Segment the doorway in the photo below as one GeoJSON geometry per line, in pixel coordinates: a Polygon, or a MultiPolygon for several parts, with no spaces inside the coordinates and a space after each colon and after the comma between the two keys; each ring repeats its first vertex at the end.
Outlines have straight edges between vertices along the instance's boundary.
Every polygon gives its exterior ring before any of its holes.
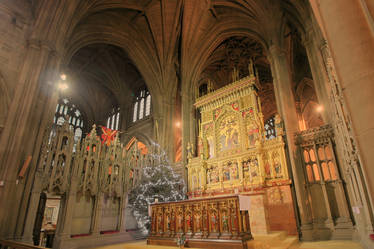
{"type": "Polygon", "coordinates": [[[61,196],[55,196],[45,193],[41,193],[37,214],[34,229],[33,237],[34,245],[43,247],[52,248],[53,246],[53,242],[57,225],[61,200],[61,196]]]}

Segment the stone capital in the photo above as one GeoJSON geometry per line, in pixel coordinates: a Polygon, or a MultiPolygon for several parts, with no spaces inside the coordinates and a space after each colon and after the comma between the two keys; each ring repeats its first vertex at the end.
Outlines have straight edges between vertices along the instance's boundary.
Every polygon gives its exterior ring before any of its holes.
{"type": "Polygon", "coordinates": [[[43,51],[41,50],[45,50],[48,51],[51,55],[56,57],[60,57],[60,53],[58,52],[56,47],[54,43],[50,41],[46,40],[43,40],[35,38],[31,38],[27,40],[27,47],[33,49],[43,51]]]}
{"type": "Polygon", "coordinates": [[[275,57],[282,56],[286,56],[287,54],[286,50],[277,45],[274,45],[274,44],[270,46],[268,50],[270,55],[271,59],[275,59],[275,57]]]}

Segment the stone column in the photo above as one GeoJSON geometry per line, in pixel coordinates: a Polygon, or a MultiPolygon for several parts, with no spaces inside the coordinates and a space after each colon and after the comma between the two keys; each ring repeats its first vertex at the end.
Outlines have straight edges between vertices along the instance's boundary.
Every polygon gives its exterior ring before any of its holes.
{"type": "Polygon", "coordinates": [[[126,192],[122,198],[121,196],[120,203],[120,211],[118,227],[119,231],[122,233],[126,232],[126,209],[128,201],[128,196],[126,192]]]}
{"type": "Polygon", "coordinates": [[[17,176],[19,168],[27,154],[32,154],[32,150],[29,145],[34,145],[38,132],[32,133],[39,128],[40,123],[35,123],[32,116],[33,109],[38,101],[39,94],[38,90],[42,89],[41,84],[46,82],[41,81],[41,77],[49,60],[49,56],[54,49],[48,44],[39,40],[30,40],[28,46],[25,57],[23,67],[20,74],[12,104],[11,104],[6,124],[0,140],[0,179],[5,182],[4,186],[0,188],[0,203],[7,203],[4,205],[0,205],[0,235],[7,237],[14,232],[18,215],[9,215],[9,213],[14,213],[14,208],[19,206],[22,195],[22,191],[18,185],[17,176]]]}
{"type": "Polygon", "coordinates": [[[328,80],[324,66],[323,59],[320,52],[320,47],[323,41],[323,40],[316,32],[312,27],[308,27],[303,37],[303,44],[307,53],[308,60],[310,67],[313,79],[314,87],[317,97],[319,104],[323,106],[324,108],[321,115],[325,123],[332,123],[332,111],[330,107],[329,96],[330,88],[326,83],[328,80]]]}
{"type": "Polygon", "coordinates": [[[42,187],[43,180],[42,175],[39,171],[35,176],[35,180],[33,188],[31,192],[30,201],[30,203],[28,207],[28,213],[24,226],[24,230],[22,240],[23,241],[30,244],[33,244],[33,230],[36,218],[42,187]]]}
{"type": "Polygon", "coordinates": [[[65,240],[70,239],[72,222],[75,203],[76,203],[76,197],[78,182],[79,180],[77,176],[72,176],[70,186],[68,193],[61,199],[60,209],[55,237],[53,245],[53,248],[56,249],[62,248],[62,245],[65,240]]]}
{"type": "Polygon", "coordinates": [[[154,113],[153,119],[154,117],[154,127],[155,131],[154,131],[156,142],[158,143],[168,156],[169,161],[172,162],[174,161],[174,153],[175,155],[174,146],[174,137],[173,122],[173,118],[174,102],[171,96],[166,96],[158,103],[161,105],[158,109],[158,113],[154,113]]]}
{"type": "Polygon", "coordinates": [[[336,116],[335,128],[339,131],[338,136],[342,137],[340,143],[342,148],[340,155],[343,155],[343,160],[344,173],[351,184],[352,202],[356,205],[352,207],[357,223],[357,227],[364,244],[370,247],[369,234],[373,233],[374,220],[373,209],[374,179],[374,169],[371,165],[374,158],[373,148],[374,134],[374,124],[373,120],[374,106],[374,86],[373,82],[374,74],[374,46],[373,21],[369,6],[366,1],[359,1],[343,0],[338,2],[331,0],[322,1],[310,0],[314,14],[318,17],[318,23],[325,32],[329,46],[322,46],[322,52],[326,65],[330,83],[332,87],[332,102],[335,108],[336,116]]]}
{"type": "Polygon", "coordinates": [[[286,56],[286,52],[276,45],[272,45],[269,50],[269,59],[271,63],[271,68],[273,79],[277,108],[284,122],[286,133],[285,137],[288,148],[291,171],[293,175],[293,183],[294,183],[301,224],[301,228],[303,239],[312,240],[312,228],[310,211],[310,207],[306,205],[307,201],[305,191],[305,181],[301,165],[300,157],[297,157],[295,141],[294,140],[294,135],[298,130],[298,121],[294,96],[292,89],[292,81],[290,73],[289,63],[286,56]]]}
{"type": "Polygon", "coordinates": [[[103,197],[104,197],[103,193],[99,191],[96,196],[95,201],[95,206],[93,211],[92,224],[92,235],[94,236],[98,236],[100,235],[101,223],[102,213],[102,209],[103,197]]]}
{"type": "MultiPolygon", "coordinates": [[[[187,150],[186,150],[188,142],[190,142],[193,149],[196,154],[197,147],[196,144],[197,143],[196,138],[196,133],[195,129],[196,125],[196,122],[193,103],[193,95],[191,94],[183,93],[182,96],[182,161],[185,166],[187,163],[187,150]]],[[[187,174],[185,174],[186,181],[187,183],[187,174]]]]}
{"type": "Polygon", "coordinates": [[[26,216],[30,215],[28,205],[32,205],[32,200],[29,201],[30,193],[32,190],[35,179],[34,178],[37,170],[37,166],[42,144],[49,134],[49,128],[53,121],[53,118],[58,99],[57,81],[60,58],[56,55],[52,55],[48,64],[47,74],[42,81],[44,86],[41,88],[38,100],[33,111],[33,118],[38,125],[32,129],[29,135],[31,135],[36,139],[34,144],[29,144],[27,150],[32,153],[32,160],[30,164],[29,169],[24,181],[20,181],[24,186],[24,190],[22,196],[17,223],[15,238],[22,238],[26,216]]]}

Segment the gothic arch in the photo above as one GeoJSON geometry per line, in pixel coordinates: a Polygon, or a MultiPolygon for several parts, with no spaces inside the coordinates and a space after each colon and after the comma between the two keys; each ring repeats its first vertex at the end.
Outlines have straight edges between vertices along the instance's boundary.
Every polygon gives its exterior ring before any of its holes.
{"type": "Polygon", "coordinates": [[[147,136],[142,133],[135,131],[136,132],[132,132],[126,136],[125,141],[124,139],[126,146],[127,146],[131,147],[133,142],[135,142],[135,141],[143,143],[147,148],[151,148],[151,147],[153,144],[154,143],[152,139],[151,139],[147,136]]]}
{"type": "Polygon", "coordinates": [[[70,43],[67,46],[65,57],[64,64],[68,64],[74,54],[81,48],[94,44],[101,43],[116,46],[124,50],[128,55],[130,59],[131,59],[143,78],[145,83],[151,94],[153,99],[153,107],[155,112],[159,112],[158,107],[162,105],[161,96],[161,86],[154,84],[155,80],[157,77],[157,66],[152,67],[152,61],[158,61],[150,56],[151,52],[139,43],[128,33],[122,32],[114,32],[115,28],[104,26],[97,26],[95,27],[87,27],[84,32],[75,32],[78,34],[84,34],[84,36],[73,36],[70,43]]]}
{"type": "MultiPolygon", "coordinates": [[[[193,83],[188,85],[184,84],[184,87],[188,87],[186,90],[188,94],[193,92],[193,89],[196,89],[197,85],[199,82],[199,78],[203,70],[205,64],[211,54],[222,42],[231,37],[236,36],[243,36],[247,37],[252,38],[257,41],[262,45],[266,44],[264,40],[257,38],[260,37],[255,34],[249,29],[244,29],[238,27],[237,30],[233,29],[227,29],[217,33],[213,31],[212,32],[209,40],[206,41],[199,50],[204,52],[199,54],[201,56],[196,56],[195,63],[190,64],[194,65],[191,71],[191,82],[193,83]],[[217,34],[215,36],[212,34],[217,34]]],[[[223,26],[218,28],[223,29],[223,26]]]]}

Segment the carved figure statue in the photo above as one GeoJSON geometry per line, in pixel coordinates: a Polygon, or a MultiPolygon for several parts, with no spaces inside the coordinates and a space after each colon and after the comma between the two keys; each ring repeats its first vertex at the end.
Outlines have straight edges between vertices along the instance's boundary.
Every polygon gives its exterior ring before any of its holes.
{"type": "Polygon", "coordinates": [[[228,218],[225,211],[224,213],[223,211],[222,218],[222,230],[224,231],[228,231],[228,218]]]}
{"type": "Polygon", "coordinates": [[[279,114],[276,114],[274,118],[274,121],[276,133],[277,136],[282,136],[284,135],[284,131],[283,122],[279,114]]]}
{"type": "Polygon", "coordinates": [[[239,178],[238,171],[238,163],[236,162],[234,162],[230,168],[230,172],[231,178],[232,179],[234,180],[239,178]]]}
{"type": "Polygon", "coordinates": [[[217,221],[217,217],[215,213],[212,213],[211,216],[211,220],[210,218],[211,224],[211,231],[216,232],[218,230],[217,221]]]}
{"type": "Polygon", "coordinates": [[[274,166],[275,173],[277,178],[281,178],[282,176],[281,164],[279,163],[278,159],[275,159],[274,166]]]}
{"type": "Polygon", "coordinates": [[[187,231],[191,231],[192,229],[192,221],[191,216],[189,213],[186,218],[187,230],[187,231]]]}
{"type": "Polygon", "coordinates": [[[167,231],[170,231],[170,218],[168,214],[166,217],[167,231]]]}
{"type": "Polygon", "coordinates": [[[269,162],[265,162],[265,172],[266,178],[270,178],[271,176],[271,167],[269,162]]]}
{"type": "Polygon", "coordinates": [[[198,232],[200,231],[200,225],[201,227],[200,220],[201,218],[199,214],[196,214],[195,217],[194,221],[195,227],[195,231],[198,232]]]}
{"type": "Polygon", "coordinates": [[[187,158],[190,159],[193,157],[192,148],[191,144],[189,141],[187,144],[187,158]]]}
{"type": "Polygon", "coordinates": [[[253,178],[254,177],[258,176],[258,163],[257,159],[253,159],[255,160],[252,160],[250,166],[251,170],[251,174],[253,178]]]}
{"type": "Polygon", "coordinates": [[[230,168],[227,166],[226,166],[223,172],[223,181],[229,181],[230,179],[230,168]]]}
{"type": "Polygon", "coordinates": [[[182,231],[182,218],[181,214],[178,214],[177,217],[177,231],[180,232],[182,231]]]}

